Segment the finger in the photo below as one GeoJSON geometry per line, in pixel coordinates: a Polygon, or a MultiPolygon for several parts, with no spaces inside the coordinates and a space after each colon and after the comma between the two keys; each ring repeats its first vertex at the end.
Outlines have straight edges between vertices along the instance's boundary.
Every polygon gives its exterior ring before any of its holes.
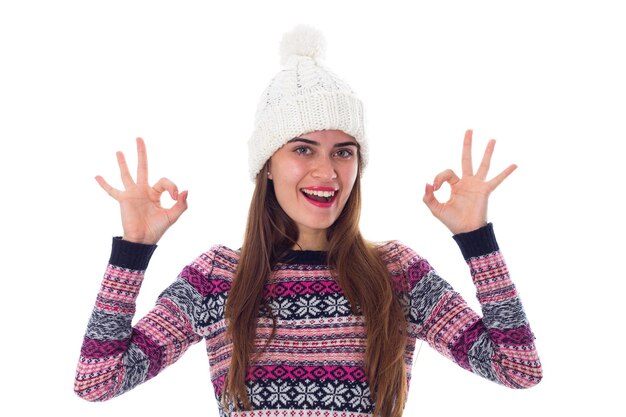
{"type": "Polygon", "coordinates": [[[459,181],[459,177],[450,169],[447,169],[436,176],[433,182],[434,191],[438,190],[444,182],[448,182],[451,186],[455,184],[459,181]]]}
{"type": "Polygon", "coordinates": [[[188,191],[182,191],[178,196],[176,204],[169,209],[167,211],[171,224],[177,221],[180,216],[187,210],[188,206],[187,201],[188,191]]]}
{"type": "Polygon", "coordinates": [[[462,160],[462,176],[469,176],[473,175],[472,152],[472,135],[473,131],[469,128],[465,133],[463,145],[462,160]]]}
{"type": "Polygon", "coordinates": [[[496,141],[493,139],[489,141],[487,146],[480,165],[478,170],[476,174],[477,177],[484,180],[489,172],[490,164],[491,160],[495,146],[496,141]]]}
{"type": "Polygon", "coordinates": [[[152,188],[160,194],[164,192],[164,191],[168,191],[170,197],[174,200],[178,200],[179,195],[178,194],[178,189],[176,185],[170,180],[166,178],[161,178],[152,188]]]}
{"type": "Polygon", "coordinates": [[[114,188],[106,182],[103,177],[102,177],[98,175],[95,178],[99,185],[112,197],[117,200],[119,195],[120,191],[114,188]]]}
{"type": "Polygon", "coordinates": [[[423,201],[432,213],[436,212],[441,204],[436,198],[434,194],[434,188],[431,184],[426,184],[425,188],[425,192],[423,197],[423,201]]]}
{"type": "Polygon", "coordinates": [[[145,143],[142,138],[137,138],[138,167],[137,170],[137,183],[146,184],[148,183],[148,171],[147,152],[145,143]]]}
{"type": "Polygon", "coordinates": [[[517,169],[517,165],[513,164],[512,164],[503,171],[497,176],[488,182],[491,188],[491,190],[493,190],[499,186],[511,173],[517,169]]]}
{"type": "Polygon", "coordinates": [[[120,168],[120,173],[123,185],[127,188],[129,188],[134,185],[135,185],[128,168],[123,152],[118,151],[116,154],[119,168],[120,168]]]}

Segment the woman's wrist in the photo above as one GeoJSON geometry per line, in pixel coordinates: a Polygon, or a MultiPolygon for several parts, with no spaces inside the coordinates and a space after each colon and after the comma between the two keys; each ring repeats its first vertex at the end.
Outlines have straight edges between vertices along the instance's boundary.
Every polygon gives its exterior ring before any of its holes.
{"type": "Polygon", "coordinates": [[[145,270],[147,267],[152,255],[157,247],[157,244],[147,244],[128,241],[118,236],[113,238],[111,256],[109,262],[112,265],[135,270],[145,270]]]}
{"type": "Polygon", "coordinates": [[[453,238],[459,246],[465,259],[485,255],[499,250],[499,247],[495,237],[492,223],[489,223],[484,226],[472,231],[463,233],[455,234],[453,238]]]}

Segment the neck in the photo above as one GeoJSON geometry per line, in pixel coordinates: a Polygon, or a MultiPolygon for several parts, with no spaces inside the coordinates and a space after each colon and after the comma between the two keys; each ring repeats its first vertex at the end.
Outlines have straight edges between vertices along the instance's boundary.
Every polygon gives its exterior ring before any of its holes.
{"type": "Polygon", "coordinates": [[[328,242],[326,238],[326,229],[320,230],[299,230],[299,234],[297,244],[292,247],[293,250],[305,250],[326,251],[328,248],[328,242]]]}

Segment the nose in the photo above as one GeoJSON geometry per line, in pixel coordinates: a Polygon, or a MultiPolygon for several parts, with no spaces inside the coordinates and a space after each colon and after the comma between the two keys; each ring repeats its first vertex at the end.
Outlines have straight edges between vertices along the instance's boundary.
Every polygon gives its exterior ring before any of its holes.
{"type": "Polygon", "coordinates": [[[312,176],[315,178],[325,180],[333,180],[337,178],[337,174],[335,169],[334,164],[331,158],[326,156],[321,156],[318,158],[316,158],[315,164],[312,171],[312,176]]]}

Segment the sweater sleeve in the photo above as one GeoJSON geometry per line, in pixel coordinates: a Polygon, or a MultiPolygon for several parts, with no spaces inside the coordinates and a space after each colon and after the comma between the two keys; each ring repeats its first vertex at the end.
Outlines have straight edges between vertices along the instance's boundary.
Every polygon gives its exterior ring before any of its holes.
{"type": "Polygon", "coordinates": [[[507,266],[500,252],[491,224],[474,231],[454,236],[468,265],[482,311],[482,318],[468,306],[465,300],[422,258],[406,247],[400,249],[401,264],[409,290],[409,335],[426,341],[433,348],[463,368],[509,388],[526,388],[538,384],[542,377],[542,369],[534,343],[534,336],[531,330],[516,289],[510,278],[507,266]]]}
{"type": "Polygon", "coordinates": [[[128,242],[116,237],[113,242],[111,255],[83,341],[77,368],[74,389],[76,394],[87,401],[104,401],[119,395],[152,378],[168,366],[178,360],[189,347],[202,339],[196,330],[195,319],[202,298],[181,275],[159,296],[154,308],[133,326],[131,324],[135,311],[136,300],[148,264],[156,245],[145,245],[128,242]]]}

